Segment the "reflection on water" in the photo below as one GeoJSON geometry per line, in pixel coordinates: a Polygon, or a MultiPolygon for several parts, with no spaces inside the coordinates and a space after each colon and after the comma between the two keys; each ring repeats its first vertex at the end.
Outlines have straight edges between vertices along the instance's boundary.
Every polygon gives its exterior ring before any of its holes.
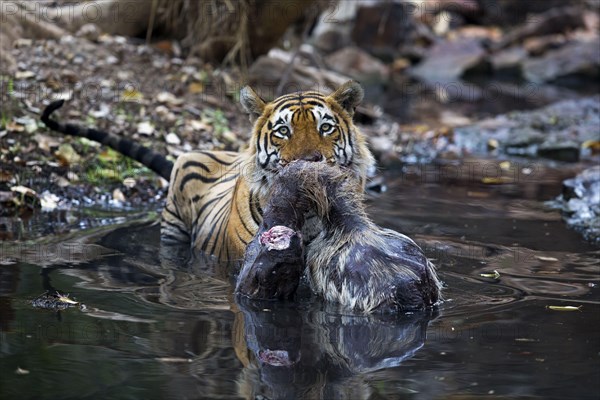
{"type": "Polygon", "coordinates": [[[158,249],[159,229],[153,218],[134,218],[118,226],[91,225],[95,229],[23,242],[2,242],[0,277],[0,398],[38,399],[43,398],[125,398],[368,399],[399,398],[426,399],[453,396],[493,396],[517,398],[596,398],[600,388],[600,252],[563,226],[559,215],[544,209],[541,203],[557,193],[560,173],[555,170],[537,180],[490,187],[473,181],[453,180],[451,185],[403,179],[389,182],[389,191],[369,203],[376,222],[412,235],[435,261],[446,286],[444,303],[434,313],[375,316],[353,315],[317,301],[305,287],[296,302],[252,302],[234,297],[225,267],[205,258],[192,261],[173,249],[158,249]],[[32,308],[28,302],[45,290],[58,290],[87,305],[86,311],[71,309],[57,313],[32,308]],[[583,305],[579,311],[563,312],[548,310],[547,305],[583,305]],[[485,276],[494,269],[501,274],[497,280],[485,276]]]}
{"type": "Polygon", "coordinates": [[[243,338],[245,342],[239,355],[244,364],[244,397],[251,398],[288,399],[299,398],[368,398],[373,392],[364,378],[368,373],[398,366],[406,359],[411,357],[424,345],[428,323],[432,315],[423,313],[404,315],[385,320],[372,316],[358,316],[334,314],[312,307],[299,308],[295,305],[265,304],[243,301],[238,305],[243,312],[236,316],[241,319],[238,326],[243,326],[243,338]]]}

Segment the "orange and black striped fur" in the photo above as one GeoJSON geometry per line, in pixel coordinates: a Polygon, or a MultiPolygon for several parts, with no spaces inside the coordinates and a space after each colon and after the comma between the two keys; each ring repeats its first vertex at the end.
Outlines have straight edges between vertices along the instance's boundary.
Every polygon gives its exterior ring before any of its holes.
{"type": "Polygon", "coordinates": [[[246,248],[256,233],[262,220],[262,210],[274,178],[282,167],[294,160],[324,161],[351,172],[356,179],[357,190],[363,191],[368,169],[373,165],[373,158],[365,143],[365,138],[354,125],[352,119],[355,108],[363,98],[363,90],[357,82],[349,81],[328,96],[316,91],[298,92],[282,96],[271,102],[265,102],[249,86],[241,90],[241,102],[253,122],[253,133],[249,148],[243,152],[193,152],[181,155],[173,165],[161,155],[125,139],[121,139],[107,133],[70,124],[62,124],[50,119],[50,114],[61,106],[61,102],[52,103],[44,112],[41,120],[53,130],[72,135],[85,137],[105,144],[141,162],[171,182],[161,224],[161,236],[164,242],[189,243],[193,249],[212,254],[222,260],[242,259],[246,248]]]}

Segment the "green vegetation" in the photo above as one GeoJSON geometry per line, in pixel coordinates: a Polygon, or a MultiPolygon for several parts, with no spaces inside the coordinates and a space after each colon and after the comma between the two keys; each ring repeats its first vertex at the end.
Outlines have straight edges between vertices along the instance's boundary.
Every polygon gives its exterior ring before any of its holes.
{"type": "Polygon", "coordinates": [[[218,109],[207,109],[202,112],[202,119],[209,123],[213,128],[216,136],[220,136],[229,130],[229,126],[228,121],[222,110],[218,109]]]}
{"type": "Polygon", "coordinates": [[[127,178],[135,178],[141,176],[154,176],[153,172],[132,159],[123,156],[119,153],[111,149],[107,149],[97,155],[94,159],[85,169],[86,180],[93,185],[102,185],[117,182],[121,182],[127,178]]]}

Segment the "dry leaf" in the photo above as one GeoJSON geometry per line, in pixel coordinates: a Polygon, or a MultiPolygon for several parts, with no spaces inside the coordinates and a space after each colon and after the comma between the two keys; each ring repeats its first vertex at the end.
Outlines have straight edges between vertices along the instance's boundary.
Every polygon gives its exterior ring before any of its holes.
{"type": "Polygon", "coordinates": [[[136,102],[143,99],[143,94],[135,89],[136,88],[128,87],[121,94],[121,100],[127,102],[136,102]]]}
{"type": "Polygon", "coordinates": [[[70,144],[66,143],[60,145],[58,149],[55,153],[55,155],[59,160],[62,165],[67,166],[79,163],[81,159],[81,157],[73,148],[70,144]]]}
{"type": "Polygon", "coordinates": [[[204,86],[202,83],[198,82],[192,82],[188,87],[188,92],[192,94],[196,94],[201,93],[204,91],[204,86]]]}

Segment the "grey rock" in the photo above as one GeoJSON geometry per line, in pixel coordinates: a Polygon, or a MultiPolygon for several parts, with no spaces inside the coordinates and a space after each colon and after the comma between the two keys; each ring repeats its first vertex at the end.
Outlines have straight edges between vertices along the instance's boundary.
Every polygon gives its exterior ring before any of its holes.
{"type": "Polygon", "coordinates": [[[458,79],[463,76],[465,72],[482,64],[486,53],[481,43],[481,39],[470,37],[455,37],[457,38],[440,41],[432,47],[424,60],[411,70],[411,75],[426,81],[449,82],[458,79]]]}
{"type": "Polygon", "coordinates": [[[553,81],[559,78],[576,75],[591,76],[598,76],[600,68],[600,41],[597,36],[594,40],[586,41],[574,41],[565,45],[558,49],[550,51],[541,57],[529,59],[523,63],[523,72],[526,79],[532,82],[537,83],[553,81]]]}
{"type": "Polygon", "coordinates": [[[325,62],[330,68],[338,72],[351,77],[362,82],[378,82],[387,80],[389,75],[389,68],[381,61],[368,54],[367,52],[356,47],[346,47],[326,57],[325,62]]]}
{"type": "Polygon", "coordinates": [[[521,70],[521,63],[528,57],[528,53],[523,47],[512,47],[493,54],[489,59],[494,71],[504,73],[509,72],[517,74],[520,74],[521,70]]]}
{"type": "Polygon", "coordinates": [[[600,166],[595,166],[585,170],[572,179],[565,180],[563,184],[563,193],[553,202],[548,204],[559,209],[563,212],[563,218],[570,227],[582,233],[585,238],[590,241],[595,243],[600,244],[600,166]]]}

